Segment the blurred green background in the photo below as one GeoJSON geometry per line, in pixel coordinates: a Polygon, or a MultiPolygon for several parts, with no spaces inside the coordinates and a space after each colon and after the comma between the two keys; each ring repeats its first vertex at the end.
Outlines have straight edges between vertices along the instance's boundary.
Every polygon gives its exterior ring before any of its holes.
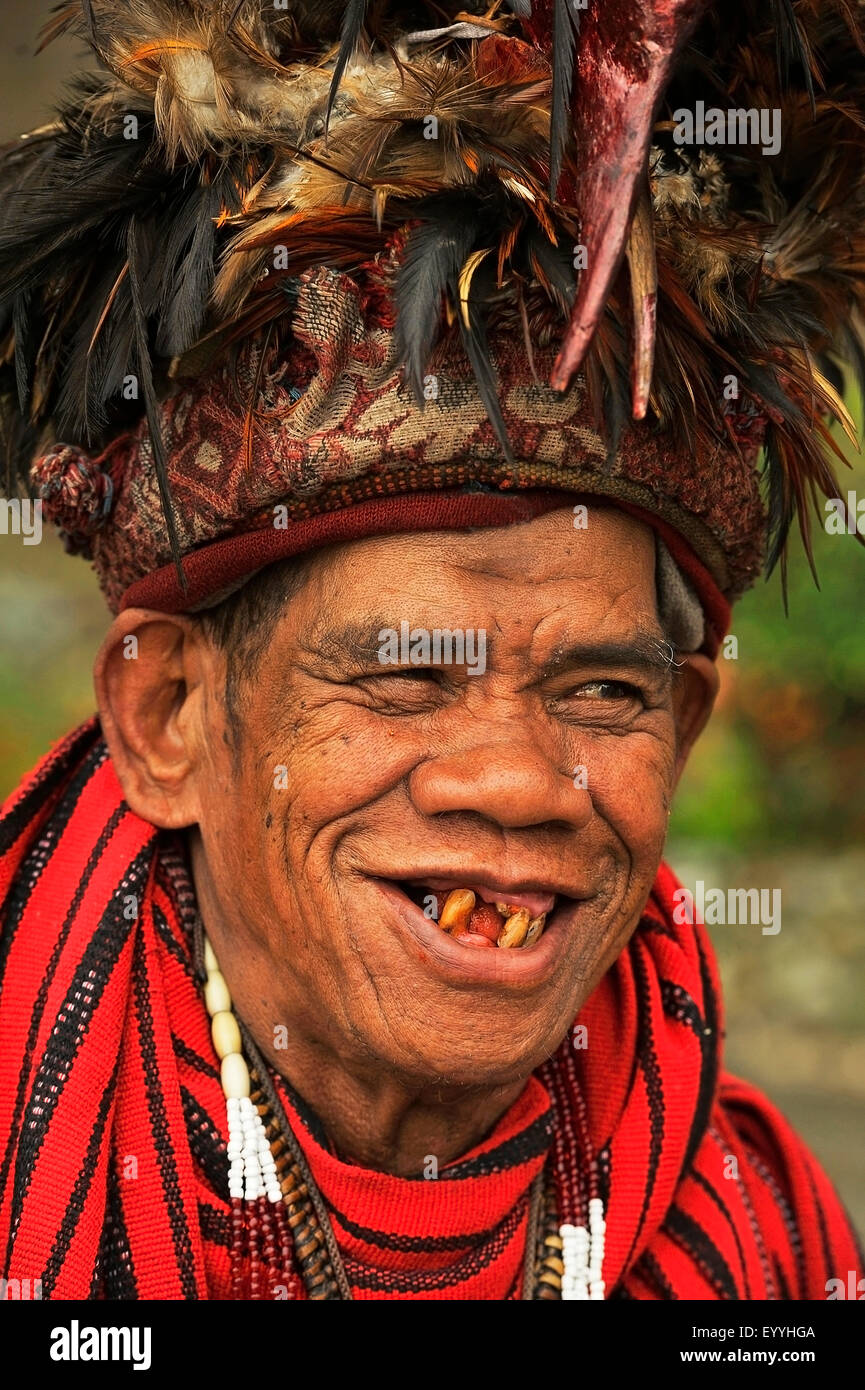
{"type": "MultiPolygon", "coordinates": [[[[713,927],[725,987],[728,1068],[761,1085],[796,1125],[826,1165],[861,1230],[865,1231],[865,1041],[862,1002],[865,979],[865,793],[865,552],[851,536],[830,536],[816,522],[815,551],[821,588],[818,593],[797,543],[792,546],[789,582],[789,616],[785,616],[778,576],[743,599],[733,619],[739,658],[721,661],[722,691],[717,713],[698,746],[681,787],[671,825],[668,857],[685,885],[782,889],[782,930],[771,937],[748,925],[713,927]]],[[[47,535],[40,547],[25,547],[14,537],[0,536],[0,796],[6,794],[53,741],[94,710],[90,669],[108,617],[91,570],[47,535]]],[[[0,84],[5,95],[0,136],[5,139],[46,119],[52,93],[76,63],[74,47],[59,45],[34,61],[31,57],[43,7],[28,0],[4,0],[0,84]]],[[[857,457],[841,482],[865,499],[865,464],[857,457]]]]}

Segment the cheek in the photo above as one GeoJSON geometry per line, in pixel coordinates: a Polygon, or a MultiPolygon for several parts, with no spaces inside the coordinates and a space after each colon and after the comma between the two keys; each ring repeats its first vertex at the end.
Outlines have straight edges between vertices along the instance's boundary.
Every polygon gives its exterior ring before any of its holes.
{"type": "Polygon", "coordinates": [[[665,837],[674,777],[675,759],[674,730],[671,718],[654,732],[599,738],[585,756],[588,783],[596,811],[618,836],[635,860],[657,857],[665,837]]]}
{"type": "Polygon", "coordinates": [[[290,750],[284,754],[285,788],[268,793],[268,805],[275,819],[290,820],[304,841],[333,822],[377,801],[398,785],[421,755],[424,743],[397,722],[375,719],[365,711],[343,703],[314,710],[293,731],[290,750]]]}

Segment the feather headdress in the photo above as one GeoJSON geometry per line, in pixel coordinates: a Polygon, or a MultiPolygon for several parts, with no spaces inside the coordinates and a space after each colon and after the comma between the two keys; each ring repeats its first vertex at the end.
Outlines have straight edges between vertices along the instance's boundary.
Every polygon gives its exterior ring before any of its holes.
{"type": "Polygon", "coordinates": [[[523,338],[529,369],[552,347],[551,385],[562,392],[581,371],[590,409],[611,458],[632,419],[698,458],[740,453],[748,438],[763,440],[770,565],[782,556],[790,523],[798,515],[807,547],[809,503],[839,491],[830,464],[832,418],[853,430],[840,394],[842,360],[865,382],[865,51],[856,0],[494,0],[489,4],[288,1],[280,7],[251,0],[72,0],[57,7],[43,37],[74,31],[91,46],[101,71],[77,80],[56,120],[5,149],[0,167],[0,389],[8,465],[26,477],[34,454],[52,436],[96,451],[146,415],[153,466],[176,559],[182,548],[172,507],[159,404],[169,387],[254,340],[263,345],[244,406],[247,442],[252,440],[266,363],[291,331],[298,282],[323,266],[388,294],[401,370],[422,404],[428,363],[443,333],[460,339],[505,460],[515,463],[489,345],[496,324],[523,338]],[[767,153],[762,120],[777,124],[781,144],[767,153]]]}

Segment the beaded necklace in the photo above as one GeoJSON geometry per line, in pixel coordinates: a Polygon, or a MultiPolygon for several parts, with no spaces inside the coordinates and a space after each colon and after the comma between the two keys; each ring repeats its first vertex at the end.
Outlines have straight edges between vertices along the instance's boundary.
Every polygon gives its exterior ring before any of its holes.
{"type": "MultiPolygon", "coordinates": [[[[351,1290],[326,1207],[267,1068],[248,1029],[236,1019],[227,985],[200,921],[196,924],[196,953],[204,980],[204,994],[227,1107],[232,1288],[234,1299],[298,1299],[303,1291],[310,1300],[351,1300],[351,1290]]],[[[545,1167],[530,1189],[522,1299],[529,1300],[598,1300],[604,1297],[602,1270],[605,1234],[604,1205],[598,1193],[597,1163],[589,1162],[589,1192],[584,1194],[578,1180],[577,1152],[589,1153],[587,1120],[581,1094],[575,1111],[580,1144],[572,1124],[564,1080],[555,1068],[547,1065],[544,1077],[559,1117],[553,1148],[552,1174],[545,1167]],[[559,1212],[583,1218],[559,1222],[559,1212]]]]}

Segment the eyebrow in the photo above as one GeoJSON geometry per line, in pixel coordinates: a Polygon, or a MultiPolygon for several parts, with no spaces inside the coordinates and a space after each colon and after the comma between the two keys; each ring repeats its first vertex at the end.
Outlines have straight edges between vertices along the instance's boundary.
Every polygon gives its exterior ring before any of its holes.
{"type": "Polygon", "coordinates": [[[325,629],[314,631],[308,646],[326,659],[337,663],[347,658],[366,658],[377,662],[380,645],[378,634],[382,629],[394,629],[399,633],[399,619],[395,624],[388,618],[373,615],[367,618],[350,622],[337,630],[325,629]]]}
{"type": "MultiPolygon", "coordinates": [[[[577,642],[557,647],[541,668],[539,679],[548,679],[574,667],[588,666],[609,667],[638,672],[671,673],[679,666],[679,653],[676,647],[660,634],[637,632],[629,636],[604,642],[577,642]]],[[[400,621],[378,615],[371,615],[365,619],[353,621],[336,631],[329,629],[313,634],[314,649],[326,659],[338,662],[348,657],[378,662],[380,644],[378,634],[384,629],[399,631],[400,621]]],[[[488,633],[487,644],[489,657],[495,657],[495,636],[488,633]]],[[[443,623],[438,625],[441,631],[449,625],[443,623]]]]}
{"type": "Polygon", "coordinates": [[[661,636],[645,633],[638,633],[628,638],[601,642],[580,642],[557,648],[541,669],[541,679],[547,679],[573,667],[596,666],[643,672],[649,671],[669,674],[680,665],[678,649],[670,642],[661,636]]]}

